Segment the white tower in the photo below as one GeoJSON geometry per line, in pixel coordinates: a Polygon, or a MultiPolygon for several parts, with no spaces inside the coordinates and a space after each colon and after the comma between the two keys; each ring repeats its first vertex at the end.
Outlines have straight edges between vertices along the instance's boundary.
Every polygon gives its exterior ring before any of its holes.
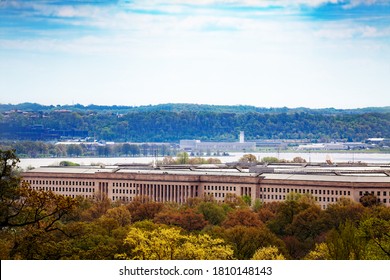
{"type": "Polygon", "coordinates": [[[245,141],[244,131],[240,131],[239,139],[239,143],[244,143],[245,141]]]}

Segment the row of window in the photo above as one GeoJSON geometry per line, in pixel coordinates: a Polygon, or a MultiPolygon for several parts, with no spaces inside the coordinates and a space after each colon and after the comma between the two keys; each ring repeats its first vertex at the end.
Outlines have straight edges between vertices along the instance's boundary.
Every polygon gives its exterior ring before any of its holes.
{"type": "MultiPolygon", "coordinates": [[[[260,199],[277,200],[285,200],[287,196],[283,195],[272,195],[260,194],[259,197],[260,199]]],[[[314,197],[315,201],[322,202],[337,202],[339,198],[335,197],[314,197]]],[[[378,199],[378,203],[379,202],[387,203],[389,201],[385,198],[383,199],[378,199]]]]}
{"type": "MultiPolygon", "coordinates": [[[[145,195],[149,196],[154,197],[154,200],[158,201],[161,199],[165,199],[169,200],[174,199],[178,201],[176,202],[181,202],[185,200],[184,196],[187,197],[198,197],[198,185],[172,185],[148,184],[130,183],[128,187],[134,187],[134,189],[128,188],[123,188],[123,186],[126,186],[124,182],[121,189],[119,183],[117,188],[113,188],[112,191],[113,194],[131,195],[145,195]]],[[[131,201],[131,199],[127,196],[112,196],[113,200],[131,201]]],[[[116,186],[116,182],[114,185],[116,186]]]]}
{"type": "Polygon", "coordinates": [[[152,188],[169,187],[173,186],[176,187],[193,187],[197,188],[199,186],[195,186],[191,185],[192,186],[186,185],[168,185],[152,184],[148,184],[124,183],[113,183],[112,185],[113,187],[126,188],[137,188],[142,187],[140,188],[145,188],[145,187],[149,189],[149,188],[154,187],[152,188]]]}
{"type": "Polygon", "coordinates": [[[123,182],[124,183],[120,182],[113,182],[112,185],[114,187],[133,187],[133,183],[123,182]]]}
{"type": "MultiPolygon", "coordinates": [[[[155,187],[166,186],[170,187],[171,185],[150,184],[143,184],[124,182],[113,182],[112,185],[112,187],[121,188],[130,188],[145,187],[149,188],[150,187],[155,187]]],[[[174,185],[172,186],[177,186],[181,187],[183,185],[174,185]]],[[[223,187],[223,190],[225,190],[225,187],[223,187]]],[[[228,188],[229,187],[226,187],[226,191],[228,188]]],[[[234,187],[234,191],[235,189],[237,187],[234,187]]],[[[193,186],[192,186],[190,187],[195,187],[193,186]]],[[[232,189],[232,187],[229,188],[232,189]]],[[[221,188],[220,186],[219,188],[221,188]]]]}
{"type": "Polygon", "coordinates": [[[87,188],[69,187],[47,187],[35,186],[31,188],[34,190],[39,190],[61,192],[86,192],[93,193],[95,189],[91,188],[87,188]]]}
{"type": "Polygon", "coordinates": [[[205,194],[210,195],[214,196],[212,197],[219,198],[217,197],[221,198],[224,198],[225,197],[225,193],[218,193],[208,192],[205,194]]]}
{"type": "Polygon", "coordinates": [[[208,185],[210,186],[204,186],[204,190],[213,191],[236,191],[236,187],[230,186],[212,186],[208,185]]]}
{"type": "Polygon", "coordinates": [[[73,186],[95,186],[95,182],[87,181],[70,181],[46,180],[27,180],[25,181],[31,184],[32,185],[36,185],[34,184],[41,185],[54,185],[73,186]]]}
{"type": "Polygon", "coordinates": [[[268,195],[270,194],[266,195],[260,194],[259,197],[260,199],[264,199],[279,200],[285,200],[286,198],[286,196],[284,195],[268,195]]]}
{"type": "Polygon", "coordinates": [[[139,194],[139,191],[137,191],[132,189],[128,190],[130,189],[113,189],[113,193],[116,194],[114,193],[119,194],[139,194]]]}
{"type": "Polygon", "coordinates": [[[299,193],[304,193],[302,194],[308,193],[316,195],[318,194],[321,195],[337,195],[350,196],[350,191],[334,190],[311,189],[304,189],[298,188],[300,189],[280,188],[260,188],[260,192],[267,193],[265,192],[278,193],[288,193],[292,192],[299,193]]]}
{"type": "MultiPolygon", "coordinates": [[[[163,195],[162,192],[166,195],[172,194],[176,192],[179,195],[186,194],[190,196],[195,196],[195,198],[198,194],[198,186],[196,185],[171,185],[149,184],[134,184],[135,187],[137,191],[137,194],[148,195],[163,195]]],[[[122,193],[124,193],[124,191],[122,188],[122,193]]],[[[135,190],[132,192],[135,193],[135,190]]]]}
{"type": "MultiPolygon", "coordinates": [[[[137,196],[140,192],[139,190],[125,189],[113,189],[113,194],[137,194],[137,196]]],[[[228,191],[236,191],[236,187],[224,187],[218,186],[220,187],[215,187],[215,190],[228,191]]],[[[220,193],[214,192],[216,193],[210,192],[206,192],[206,194],[211,195],[215,196],[213,197],[218,197],[223,198],[225,197],[225,193],[220,193]]],[[[207,189],[214,189],[214,186],[207,186],[207,189]]],[[[163,187],[170,187],[170,185],[161,185],[162,188],[163,187]]],[[[181,191],[185,191],[185,190],[181,188],[181,191]]],[[[148,188],[148,192],[150,195],[150,191],[148,188]]],[[[154,192],[155,192],[159,190],[155,189],[154,192]]],[[[146,186],[149,186],[149,184],[146,184],[146,186]]],[[[197,195],[197,191],[195,195],[196,197],[197,195]]],[[[183,187],[181,186],[175,186],[178,187],[183,187]]],[[[191,187],[189,186],[183,186],[186,187],[191,187]]],[[[160,185],[157,186],[159,187],[160,187],[160,185]]],[[[156,185],[154,185],[155,186],[156,188],[156,185]]],[[[206,185],[205,188],[206,190],[206,185]]]]}
{"type": "MultiPolygon", "coordinates": [[[[286,196],[284,195],[264,195],[260,194],[259,198],[261,199],[278,200],[285,200],[286,198],[286,196]]],[[[324,202],[337,202],[338,200],[338,198],[328,197],[314,197],[315,201],[324,202]]]]}
{"type": "Polygon", "coordinates": [[[132,201],[132,197],[128,197],[124,196],[123,197],[121,196],[117,197],[119,196],[112,196],[112,201],[117,201],[117,200],[129,202],[130,201],[132,201]]]}
{"type": "MultiPolygon", "coordinates": [[[[369,191],[359,191],[359,195],[362,196],[365,194],[370,194],[378,196],[378,197],[381,196],[381,191],[377,191],[375,194],[375,191],[367,192],[369,191]]],[[[382,194],[383,196],[387,196],[388,193],[385,191],[383,191],[382,194]]],[[[389,194],[390,196],[390,191],[389,194]]]]}
{"type": "Polygon", "coordinates": [[[81,197],[79,196],[86,198],[90,198],[91,199],[95,196],[91,195],[76,195],[64,194],[64,196],[69,197],[75,198],[76,197],[81,197]]]}

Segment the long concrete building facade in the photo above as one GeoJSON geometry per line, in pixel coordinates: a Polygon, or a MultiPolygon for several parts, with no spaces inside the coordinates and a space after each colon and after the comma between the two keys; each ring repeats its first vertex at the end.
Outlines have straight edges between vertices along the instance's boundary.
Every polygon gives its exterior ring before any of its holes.
{"type": "Polygon", "coordinates": [[[148,196],[152,201],[184,203],[190,198],[210,196],[221,202],[231,195],[251,197],[252,201],[259,199],[263,202],[283,201],[289,193],[311,194],[323,210],[330,204],[336,202],[343,197],[356,201],[366,194],[374,194],[383,205],[390,206],[390,177],[387,170],[356,172],[349,172],[343,176],[342,171],[318,172],[320,171],[302,173],[295,170],[275,171],[271,173],[254,173],[237,169],[204,168],[172,169],[152,169],[142,168],[138,169],[115,166],[102,168],[98,167],[43,167],[31,170],[22,174],[23,180],[29,184],[31,188],[38,190],[45,190],[72,197],[81,196],[87,198],[95,198],[105,195],[113,201],[131,202],[137,196],[148,196]]]}

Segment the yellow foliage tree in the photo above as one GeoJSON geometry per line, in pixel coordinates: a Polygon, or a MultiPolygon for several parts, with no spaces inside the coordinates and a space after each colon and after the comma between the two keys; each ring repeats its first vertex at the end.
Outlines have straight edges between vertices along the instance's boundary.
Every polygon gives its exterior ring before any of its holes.
{"type": "Polygon", "coordinates": [[[267,247],[263,247],[257,250],[256,251],[253,256],[252,259],[253,260],[285,260],[285,257],[279,251],[277,247],[273,246],[269,246],[267,247]]]}
{"type": "Polygon", "coordinates": [[[186,259],[197,260],[208,260],[217,259],[221,260],[232,259],[233,251],[231,247],[225,244],[224,240],[220,239],[214,239],[207,235],[183,235],[180,230],[175,228],[169,228],[159,227],[150,231],[143,229],[132,227],[129,232],[124,242],[132,248],[130,256],[126,254],[117,255],[117,258],[126,259],[153,260],[182,260],[186,259]]]}
{"type": "Polygon", "coordinates": [[[305,260],[330,260],[331,258],[329,251],[329,250],[326,243],[320,243],[315,245],[315,249],[311,251],[306,255],[305,260]]]}

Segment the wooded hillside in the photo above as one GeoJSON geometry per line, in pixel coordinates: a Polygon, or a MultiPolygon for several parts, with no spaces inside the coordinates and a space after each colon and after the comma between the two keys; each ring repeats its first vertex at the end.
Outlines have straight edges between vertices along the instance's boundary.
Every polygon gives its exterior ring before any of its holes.
{"type": "Polygon", "coordinates": [[[176,142],[182,139],[195,139],[219,141],[237,141],[239,131],[245,131],[247,140],[260,139],[311,139],[323,141],[337,140],[360,141],[372,137],[390,137],[390,112],[389,107],[350,110],[293,108],[273,108],[267,109],[248,106],[222,106],[183,104],[169,104],[153,106],[130,107],[118,106],[99,106],[91,105],[85,107],[81,105],[67,106],[44,106],[36,104],[21,104],[19,105],[0,105],[0,140],[51,140],[66,137],[92,137],[97,140],[116,141],[149,142],[176,142]]]}

